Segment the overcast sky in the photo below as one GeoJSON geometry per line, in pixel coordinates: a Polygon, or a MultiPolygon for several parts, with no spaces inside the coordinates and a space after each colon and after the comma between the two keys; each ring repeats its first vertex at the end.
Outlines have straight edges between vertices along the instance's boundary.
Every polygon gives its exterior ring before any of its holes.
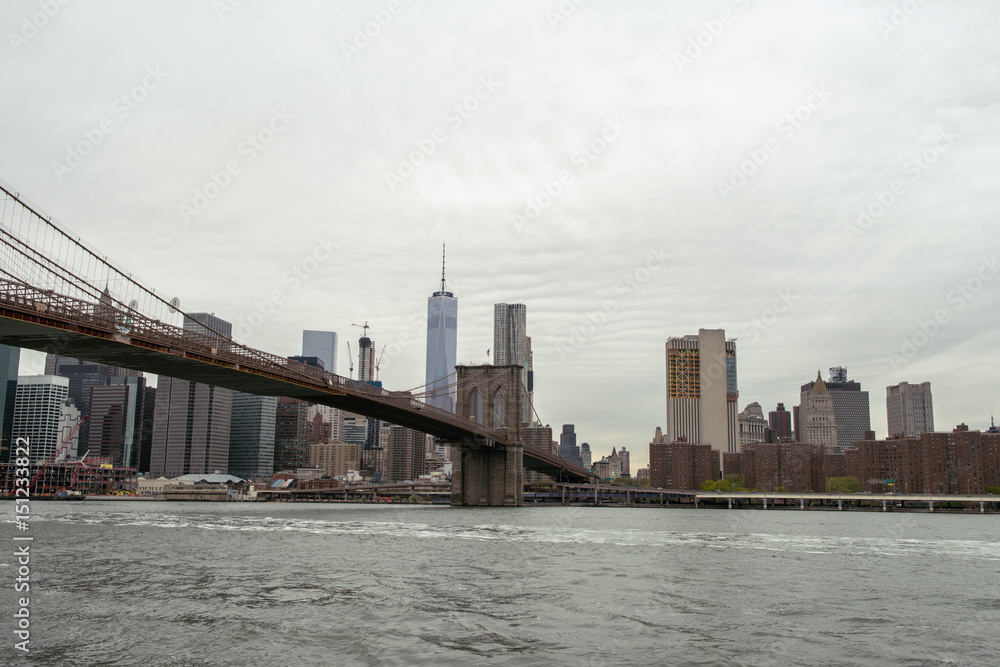
{"type": "MultiPolygon", "coordinates": [[[[240,339],[269,353],[299,354],[302,328],[338,331],[341,374],[348,374],[346,342],[361,335],[351,324],[367,322],[378,350],[387,345],[380,376],[390,390],[424,384],[426,299],[439,285],[441,243],[448,242],[448,281],[459,300],[459,362],[484,363],[492,341],[493,303],[525,303],[534,347],[536,410],[554,431],[571,422],[598,457],[623,444],[634,452],[633,469],[645,464],[654,428],[665,425],[665,340],[719,327],[737,339],[740,407],[757,400],[766,411],[798,403],[799,386],[839,364],[871,394],[872,427],[886,434],[885,386],[902,381],[932,383],[938,431],[962,422],[983,429],[1000,404],[997,388],[1000,114],[1000,14],[995,0],[584,2],[282,2],[74,2],[6,0],[0,8],[2,82],[0,176],[57,219],[190,311],[211,311],[232,322],[240,339]]],[[[37,355],[24,354],[22,373],[42,371],[37,355]]]]}

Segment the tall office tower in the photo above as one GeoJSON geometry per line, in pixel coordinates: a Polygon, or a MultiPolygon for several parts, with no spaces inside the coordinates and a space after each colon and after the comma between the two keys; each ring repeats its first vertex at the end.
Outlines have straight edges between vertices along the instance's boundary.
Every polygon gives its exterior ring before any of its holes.
{"type": "Polygon", "coordinates": [[[151,399],[155,401],[155,395],[147,391],[145,377],[116,377],[107,379],[107,384],[92,387],[90,399],[90,420],[84,428],[88,431],[90,454],[108,459],[117,466],[138,468],[143,449],[149,450],[151,445],[152,423],[152,412],[146,402],[151,399]]]}
{"type": "Polygon", "coordinates": [[[402,426],[392,425],[389,429],[385,458],[386,474],[390,482],[413,481],[425,473],[425,464],[426,434],[402,426]]]}
{"type": "Polygon", "coordinates": [[[302,357],[317,357],[322,360],[325,370],[332,373],[337,373],[337,356],[338,336],[336,332],[304,330],[302,337],[302,357]]]}
{"type": "Polygon", "coordinates": [[[444,249],[442,259],[442,272],[440,289],[427,299],[427,333],[425,378],[428,404],[455,413],[457,390],[455,367],[457,350],[457,325],[458,303],[452,292],[447,291],[445,276],[444,249]]]}
{"type": "Polygon", "coordinates": [[[744,410],[738,415],[739,437],[740,449],[743,445],[755,442],[763,442],[765,439],[765,431],[768,426],[768,422],[764,419],[762,409],[758,402],[754,402],[747,405],[744,410]]]}
{"type": "Polygon", "coordinates": [[[260,396],[237,391],[233,391],[232,401],[229,458],[229,474],[247,479],[272,477],[274,470],[275,428],[278,397],[260,396]]]}
{"type": "Polygon", "coordinates": [[[576,444],[576,435],[573,424],[564,424],[562,430],[560,437],[560,442],[558,450],[559,456],[572,463],[582,466],[582,459],[580,449],[576,444]]]}
{"type": "Polygon", "coordinates": [[[799,437],[801,442],[825,446],[829,450],[842,450],[838,445],[836,418],[833,399],[818,371],[817,377],[800,409],[800,417],[802,425],[802,433],[799,437]]]}
{"type": "Polygon", "coordinates": [[[63,417],[63,407],[68,398],[69,379],[57,376],[44,375],[40,376],[18,376],[12,426],[12,439],[27,438],[29,442],[29,458],[31,462],[45,461],[57,450],[64,436],[61,431],[61,421],[63,417]]]}
{"type": "Polygon", "coordinates": [[[934,431],[933,411],[930,381],[912,385],[907,382],[901,382],[896,385],[887,387],[886,405],[889,437],[901,436],[906,437],[917,437],[922,433],[934,431]]]}
{"type": "Polygon", "coordinates": [[[275,426],[274,467],[274,472],[297,469],[309,465],[310,444],[309,439],[309,422],[308,417],[309,403],[298,399],[281,397],[277,400],[275,426]]]}
{"type": "MultiPolygon", "coordinates": [[[[157,389],[149,472],[155,476],[174,477],[187,474],[211,474],[217,472],[226,473],[228,469],[232,390],[159,375],[157,389]]],[[[226,349],[231,338],[232,324],[210,313],[191,313],[184,323],[185,333],[215,348],[226,349]]]]}
{"type": "Polygon", "coordinates": [[[8,462],[9,448],[11,441],[19,362],[20,348],[0,344],[0,464],[8,462]]]}
{"type": "Polygon", "coordinates": [[[778,403],[775,411],[769,412],[769,426],[776,442],[780,442],[782,438],[792,438],[792,414],[785,410],[783,403],[778,403]]]}
{"type": "Polygon", "coordinates": [[[591,449],[589,443],[584,442],[580,446],[581,464],[582,462],[583,467],[589,470],[593,462],[591,449]]]}
{"type": "Polygon", "coordinates": [[[621,447],[618,453],[621,460],[621,472],[622,476],[626,476],[631,474],[630,467],[630,453],[625,447],[621,447]]]}
{"type": "Polygon", "coordinates": [[[736,340],[726,340],[724,330],[700,329],[698,334],[669,338],[666,343],[667,423],[665,437],[666,442],[674,442],[682,438],[692,444],[709,444],[718,452],[737,452],[739,445],[737,407],[736,340]]]}
{"type": "Polygon", "coordinates": [[[375,369],[374,365],[375,361],[374,346],[374,342],[366,336],[359,338],[359,357],[358,380],[364,382],[371,382],[375,380],[375,369]]]}
{"type": "Polygon", "coordinates": [[[526,324],[526,306],[522,304],[509,304],[502,303],[494,305],[494,332],[493,365],[510,365],[514,364],[522,366],[521,389],[523,393],[521,421],[525,423],[531,423],[531,407],[527,397],[527,347],[526,324]]]}
{"type": "MultiPolygon", "coordinates": [[[[869,396],[867,391],[862,391],[861,384],[847,379],[847,367],[840,366],[829,369],[830,379],[824,384],[831,397],[834,410],[837,430],[837,440],[836,447],[841,450],[865,439],[867,432],[871,429],[869,396]]],[[[807,401],[815,381],[801,386],[798,423],[801,430],[810,421],[807,412],[807,401]]],[[[795,433],[798,439],[805,442],[801,434],[795,433]]]]}

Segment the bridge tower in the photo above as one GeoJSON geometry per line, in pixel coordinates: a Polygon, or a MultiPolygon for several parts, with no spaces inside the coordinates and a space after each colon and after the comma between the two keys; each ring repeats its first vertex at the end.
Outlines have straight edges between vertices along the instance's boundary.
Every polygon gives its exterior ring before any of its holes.
{"type": "Polygon", "coordinates": [[[523,449],[521,411],[522,397],[521,382],[523,367],[519,365],[490,365],[470,366],[456,365],[458,387],[455,414],[496,430],[497,439],[475,438],[452,443],[452,505],[479,506],[521,506],[523,502],[523,449]]]}

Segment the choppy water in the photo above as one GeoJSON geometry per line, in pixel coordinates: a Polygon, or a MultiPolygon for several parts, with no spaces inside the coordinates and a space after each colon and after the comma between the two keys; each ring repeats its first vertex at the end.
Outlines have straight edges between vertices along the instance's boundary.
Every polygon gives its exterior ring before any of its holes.
{"type": "Polygon", "coordinates": [[[0,663],[51,665],[576,665],[1000,665],[1000,519],[996,516],[683,509],[563,508],[484,509],[417,506],[281,504],[203,504],[88,501],[32,504],[32,652],[26,657],[12,650],[12,525],[5,516],[0,544],[0,663]]]}

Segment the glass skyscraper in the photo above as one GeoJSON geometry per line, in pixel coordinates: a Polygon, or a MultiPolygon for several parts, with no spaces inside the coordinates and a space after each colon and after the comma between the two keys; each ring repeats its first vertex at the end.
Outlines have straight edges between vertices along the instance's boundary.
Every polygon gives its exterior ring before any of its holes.
{"type": "Polygon", "coordinates": [[[336,373],[338,336],[336,332],[304,330],[302,337],[302,357],[318,357],[323,361],[325,370],[332,373],[336,373]]]}
{"type": "Polygon", "coordinates": [[[443,256],[441,284],[440,290],[428,298],[428,319],[425,378],[427,395],[426,403],[454,413],[457,393],[455,370],[457,347],[457,299],[446,288],[443,256]]]}

